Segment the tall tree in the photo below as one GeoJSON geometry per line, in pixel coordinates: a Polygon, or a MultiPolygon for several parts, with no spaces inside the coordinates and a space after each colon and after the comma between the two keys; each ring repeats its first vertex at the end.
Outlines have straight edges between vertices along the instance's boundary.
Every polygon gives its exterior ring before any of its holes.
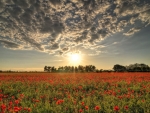
{"type": "Polygon", "coordinates": [[[47,66],[45,66],[44,69],[44,71],[47,71],[47,66]]]}
{"type": "Polygon", "coordinates": [[[48,73],[49,72],[51,72],[51,67],[49,65],[47,68],[48,73]]]}

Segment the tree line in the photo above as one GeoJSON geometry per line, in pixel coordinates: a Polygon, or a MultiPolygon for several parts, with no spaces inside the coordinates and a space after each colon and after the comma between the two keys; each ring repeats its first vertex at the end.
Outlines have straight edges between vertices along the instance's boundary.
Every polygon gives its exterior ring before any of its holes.
{"type": "Polygon", "coordinates": [[[56,68],[53,66],[46,66],[44,67],[44,71],[51,72],[95,72],[96,71],[96,67],[93,65],[88,65],[84,66],[80,65],[78,66],[60,66],[57,68],[56,68]]]}
{"type": "Polygon", "coordinates": [[[141,63],[143,64],[139,64],[138,63],[134,64],[131,64],[128,66],[119,65],[119,64],[114,65],[113,70],[116,72],[150,72],[150,67],[148,65],[141,63]]]}
{"type": "Polygon", "coordinates": [[[77,66],[60,66],[57,68],[56,68],[53,66],[46,66],[44,67],[44,71],[49,72],[150,72],[150,67],[148,65],[141,63],[143,64],[139,64],[138,63],[134,64],[130,64],[129,66],[124,66],[119,64],[115,64],[112,69],[113,70],[109,70],[97,69],[96,66],[92,65],[88,65],[84,66],[81,65],[77,66]]]}
{"type": "MultiPolygon", "coordinates": [[[[143,63],[140,64],[136,63],[135,64],[131,64],[127,66],[124,66],[119,64],[115,64],[111,70],[109,70],[97,69],[96,66],[92,65],[88,65],[84,66],[81,65],[77,66],[60,66],[57,68],[54,66],[45,66],[44,69],[45,72],[76,72],[74,73],[81,72],[95,72],[99,73],[100,72],[150,72],[150,67],[147,65],[143,63]]],[[[0,70],[0,73],[5,72],[21,72],[19,71],[13,71],[9,70],[5,71],[0,70]]],[[[34,71],[32,72],[37,72],[38,71],[34,71]]],[[[24,71],[27,72],[28,72],[28,71],[24,71]]],[[[31,72],[33,71],[30,71],[31,72]]]]}

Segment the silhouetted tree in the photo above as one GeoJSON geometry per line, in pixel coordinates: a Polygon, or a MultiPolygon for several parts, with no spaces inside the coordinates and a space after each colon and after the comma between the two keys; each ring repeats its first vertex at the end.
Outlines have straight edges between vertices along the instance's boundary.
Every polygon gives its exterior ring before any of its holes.
{"type": "Polygon", "coordinates": [[[116,64],[116,66],[115,64],[113,68],[115,72],[122,72],[126,71],[126,67],[118,64],[116,64]]]}
{"type": "Polygon", "coordinates": [[[91,71],[94,72],[95,72],[96,68],[94,65],[91,65],[91,71]]]}
{"type": "Polygon", "coordinates": [[[97,69],[96,68],[96,72],[99,73],[101,71],[97,69]]]}
{"type": "Polygon", "coordinates": [[[49,72],[51,72],[51,67],[49,65],[47,68],[48,73],[49,72]]]}
{"type": "Polygon", "coordinates": [[[51,72],[56,72],[56,69],[53,65],[51,68],[51,72]]]}
{"type": "Polygon", "coordinates": [[[150,70],[149,66],[145,64],[141,63],[143,64],[134,63],[136,64],[131,64],[128,66],[127,67],[127,71],[130,72],[149,72],[150,70]]]}
{"type": "Polygon", "coordinates": [[[59,72],[63,72],[63,66],[59,66],[58,71],[59,72]]]}
{"type": "Polygon", "coordinates": [[[74,72],[75,69],[73,65],[71,68],[71,72],[74,72]]]}
{"type": "Polygon", "coordinates": [[[78,72],[84,72],[84,68],[85,70],[84,66],[80,65],[78,67],[78,72]]]}
{"type": "Polygon", "coordinates": [[[47,66],[45,66],[44,69],[44,71],[47,71],[47,66]]]}
{"type": "Polygon", "coordinates": [[[75,65],[75,72],[78,72],[78,69],[75,65]]]}
{"type": "Polygon", "coordinates": [[[87,64],[85,67],[85,71],[88,72],[89,72],[89,66],[87,64]]]}

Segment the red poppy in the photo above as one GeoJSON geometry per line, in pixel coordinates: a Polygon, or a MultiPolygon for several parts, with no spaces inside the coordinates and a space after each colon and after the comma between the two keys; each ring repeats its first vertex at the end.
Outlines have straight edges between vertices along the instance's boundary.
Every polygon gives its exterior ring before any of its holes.
{"type": "Polygon", "coordinates": [[[82,110],[81,108],[79,111],[80,113],[84,111],[82,110]]]}
{"type": "Polygon", "coordinates": [[[6,108],[6,105],[4,104],[1,105],[1,109],[3,112],[6,108]]]}
{"type": "Polygon", "coordinates": [[[84,102],[81,102],[82,106],[84,106],[84,102]]]}
{"type": "Polygon", "coordinates": [[[100,107],[99,106],[95,106],[95,110],[100,110],[100,107]]]}
{"type": "Polygon", "coordinates": [[[17,112],[21,110],[19,107],[14,107],[14,112],[17,112]]]}
{"type": "Polygon", "coordinates": [[[15,100],[15,104],[18,104],[19,102],[19,100],[15,100]]]}
{"type": "Polygon", "coordinates": [[[129,107],[127,105],[124,107],[126,111],[127,110],[128,110],[129,107]]]}
{"type": "Polygon", "coordinates": [[[29,111],[27,112],[31,112],[31,108],[26,109],[29,111]]]}
{"type": "Polygon", "coordinates": [[[85,109],[88,110],[88,106],[85,106],[85,109]]]}
{"type": "Polygon", "coordinates": [[[13,102],[10,101],[9,104],[9,106],[12,106],[13,102]]]}
{"type": "Polygon", "coordinates": [[[117,111],[119,110],[119,107],[118,106],[114,106],[114,110],[117,111]]]}
{"type": "Polygon", "coordinates": [[[65,101],[61,99],[60,99],[56,101],[56,104],[59,105],[63,103],[65,101]]]}

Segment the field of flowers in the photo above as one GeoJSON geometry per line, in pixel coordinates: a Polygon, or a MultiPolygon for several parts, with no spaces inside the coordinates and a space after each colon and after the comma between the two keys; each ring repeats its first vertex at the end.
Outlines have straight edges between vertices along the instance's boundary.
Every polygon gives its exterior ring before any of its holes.
{"type": "Polygon", "coordinates": [[[33,113],[150,113],[150,73],[60,73],[1,73],[0,76],[0,113],[26,113],[30,112],[33,113]]]}

